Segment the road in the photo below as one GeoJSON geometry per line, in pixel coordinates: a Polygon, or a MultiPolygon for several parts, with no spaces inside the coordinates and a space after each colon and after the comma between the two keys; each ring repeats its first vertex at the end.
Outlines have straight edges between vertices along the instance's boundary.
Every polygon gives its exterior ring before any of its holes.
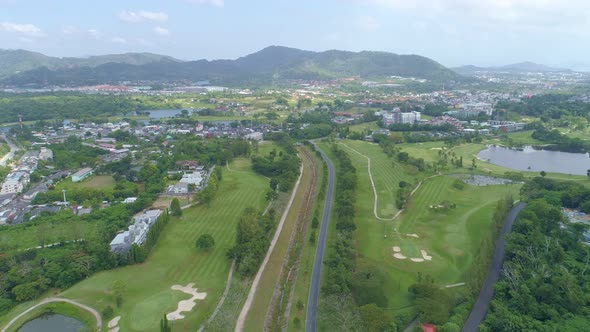
{"type": "Polygon", "coordinates": [[[499,277],[505,254],[506,235],[511,231],[514,222],[519,213],[527,205],[524,203],[520,203],[509,212],[505,219],[504,225],[496,241],[494,254],[488,271],[488,275],[482,287],[479,295],[462,330],[464,332],[470,332],[477,331],[479,326],[486,316],[489,306],[494,294],[494,286],[499,277]]]}
{"type": "Polygon", "coordinates": [[[13,158],[15,154],[19,149],[14,143],[7,139],[5,135],[1,135],[0,138],[4,139],[9,147],[10,151],[0,159],[0,166],[6,166],[8,161],[12,159],[14,159],[13,158]]]}
{"type": "Polygon", "coordinates": [[[332,197],[334,188],[334,168],[331,161],[316,144],[316,148],[321,154],[328,167],[329,176],[327,192],[319,235],[313,269],[309,295],[308,299],[305,329],[308,332],[316,332],[316,316],[317,312],[321,278],[321,271],[322,267],[326,241],[332,201],[332,197]]]}
{"type": "Polygon", "coordinates": [[[94,309],[90,307],[75,301],[69,299],[61,298],[47,298],[23,312],[14,318],[4,327],[0,331],[1,332],[6,332],[10,326],[23,316],[40,306],[44,305],[48,303],[57,302],[65,302],[81,308],[91,313],[95,318],[97,323],[96,325],[97,331],[100,331],[102,327],[102,319],[100,314],[94,309]]]}

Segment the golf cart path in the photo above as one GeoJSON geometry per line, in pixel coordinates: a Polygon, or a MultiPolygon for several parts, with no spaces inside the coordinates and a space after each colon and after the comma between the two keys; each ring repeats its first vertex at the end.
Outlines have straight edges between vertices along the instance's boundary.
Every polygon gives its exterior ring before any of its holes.
{"type": "Polygon", "coordinates": [[[241,311],[236,324],[235,331],[239,332],[243,331],[245,320],[253,301],[263,272],[268,262],[277,242],[288,214],[299,188],[299,187],[303,173],[303,163],[300,168],[300,174],[293,190],[291,196],[282,216],[276,231],[262,263],[254,279],[245,303],[241,311]]]}
{"type": "Polygon", "coordinates": [[[511,230],[515,220],[520,212],[526,205],[525,203],[520,203],[511,209],[506,217],[501,231],[496,240],[494,253],[488,270],[488,274],[475,303],[462,330],[464,332],[477,331],[478,327],[484,319],[487,313],[489,306],[494,294],[494,286],[499,278],[505,255],[506,236],[511,230]]]}
{"type": "Polygon", "coordinates": [[[401,210],[396,213],[393,217],[389,218],[383,218],[379,217],[377,212],[378,204],[378,195],[371,171],[371,158],[361,153],[355,149],[345,144],[346,143],[339,142],[339,144],[341,144],[360,155],[367,159],[367,163],[368,173],[372,187],[374,195],[374,205],[373,209],[374,215],[376,219],[384,221],[388,221],[395,220],[397,216],[399,216],[401,210]]]}
{"type": "Polygon", "coordinates": [[[102,327],[102,319],[100,314],[94,309],[90,307],[75,301],[69,299],[61,298],[46,298],[37,304],[31,307],[17,316],[12,319],[7,325],[0,330],[0,332],[6,332],[10,326],[16,322],[19,319],[33,310],[41,306],[49,303],[58,302],[63,302],[68,303],[83,309],[91,313],[95,318],[97,323],[96,326],[98,331],[100,331],[102,327]]]}

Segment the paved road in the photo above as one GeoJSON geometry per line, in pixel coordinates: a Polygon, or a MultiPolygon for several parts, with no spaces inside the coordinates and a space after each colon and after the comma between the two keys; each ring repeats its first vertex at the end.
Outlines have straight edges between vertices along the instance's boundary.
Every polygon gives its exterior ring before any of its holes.
{"type": "Polygon", "coordinates": [[[48,298],[35,305],[31,307],[11,320],[7,325],[0,330],[0,332],[6,332],[10,326],[16,322],[20,318],[36,308],[45,304],[55,302],[65,302],[74,305],[83,309],[93,314],[96,320],[96,325],[97,331],[100,331],[102,327],[102,319],[100,314],[94,309],[90,307],[75,301],[69,299],[61,298],[48,298]]]}
{"type": "Polygon", "coordinates": [[[329,173],[329,178],[325,205],[323,213],[322,220],[317,246],[313,269],[309,295],[308,299],[305,330],[308,332],[316,332],[316,318],[320,286],[321,272],[327,234],[328,224],[330,215],[334,185],[334,168],[332,163],[328,157],[316,145],[316,149],[321,153],[322,157],[327,164],[329,173]]]}
{"type": "Polygon", "coordinates": [[[4,135],[0,135],[0,138],[4,139],[9,147],[10,151],[0,159],[0,166],[6,166],[7,162],[13,158],[15,154],[19,149],[17,146],[4,135]]]}
{"type": "Polygon", "coordinates": [[[511,210],[506,217],[503,227],[496,241],[494,254],[488,271],[488,275],[482,287],[479,295],[462,330],[464,332],[473,332],[478,330],[478,327],[484,319],[489,308],[490,301],[492,300],[494,293],[494,286],[499,277],[505,254],[505,237],[511,230],[514,222],[519,213],[526,205],[525,203],[520,203],[511,210]]]}

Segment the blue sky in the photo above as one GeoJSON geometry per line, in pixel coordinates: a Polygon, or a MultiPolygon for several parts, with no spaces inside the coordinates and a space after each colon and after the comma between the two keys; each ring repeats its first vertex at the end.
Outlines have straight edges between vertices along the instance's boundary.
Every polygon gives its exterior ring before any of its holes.
{"type": "Polygon", "coordinates": [[[402,54],[421,54],[450,66],[465,64],[498,65],[528,60],[546,64],[589,69],[590,65],[590,1],[582,0],[221,0],[162,0],[124,1],[102,0],[98,1],[76,0],[0,0],[0,48],[22,48],[56,56],[74,56],[143,51],[165,54],[187,60],[199,59],[236,58],[256,51],[270,45],[280,45],[318,51],[330,49],[387,51],[402,54]]]}

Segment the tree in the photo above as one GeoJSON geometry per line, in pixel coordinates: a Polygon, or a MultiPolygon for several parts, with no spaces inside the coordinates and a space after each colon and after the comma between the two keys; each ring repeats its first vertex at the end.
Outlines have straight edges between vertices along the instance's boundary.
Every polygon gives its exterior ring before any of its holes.
{"type": "Polygon", "coordinates": [[[166,315],[164,315],[160,322],[160,332],[171,332],[171,328],[169,325],[168,320],[166,315]]]}
{"type": "Polygon", "coordinates": [[[123,301],[123,296],[126,290],[126,285],[124,281],[120,280],[116,280],[113,284],[112,286],[112,290],[115,297],[117,307],[120,307],[123,301]]]}
{"type": "Polygon", "coordinates": [[[208,251],[215,246],[215,242],[213,236],[209,234],[203,234],[197,239],[196,244],[197,248],[198,248],[204,251],[208,251]]]}
{"type": "Polygon", "coordinates": [[[590,177],[590,169],[588,169],[587,172],[587,176],[590,177]]]}
{"type": "Polygon", "coordinates": [[[363,320],[368,331],[373,332],[380,332],[386,330],[390,322],[387,316],[382,309],[375,304],[371,303],[360,307],[360,313],[363,320]]]}
{"type": "Polygon", "coordinates": [[[170,211],[172,215],[178,216],[182,216],[182,210],[180,206],[180,202],[179,202],[178,198],[173,198],[170,205],[170,211]]]}
{"type": "Polygon", "coordinates": [[[543,177],[545,177],[547,173],[543,170],[543,171],[540,172],[541,177],[545,178],[543,177]]]}

